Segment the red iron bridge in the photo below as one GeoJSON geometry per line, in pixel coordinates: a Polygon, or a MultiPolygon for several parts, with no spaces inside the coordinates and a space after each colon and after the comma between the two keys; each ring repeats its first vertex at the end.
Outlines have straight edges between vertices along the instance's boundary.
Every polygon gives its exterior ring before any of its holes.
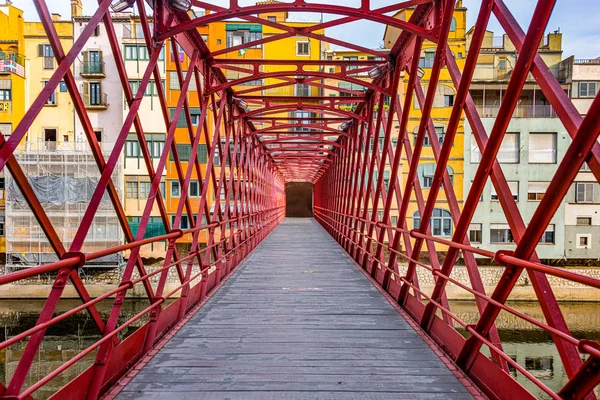
{"type": "Polygon", "coordinates": [[[547,277],[554,276],[599,290],[600,280],[541,263],[535,248],[584,161],[600,180],[600,96],[596,96],[586,117],[580,115],[537,51],[556,1],[538,0],[527,32],[522,29],[503,0],[482,0],[464,68],[459,70],[447,44],[455,0],[406,0],[378,9],[368,0],[355,7],[299,0],[243,6],[232,0],[225,7],[197,0],[114,0],[137,8],[150,56],[135,94],[131,90],[110,12],[111,0],[102,0],[70,50],[63,50],[45,0],[33,0],[59,66],[7,140],[0,136],[0,167],[10,172],[60,261],[0,276],[0,285],[15,283],[43,273],[54,273],[54,281],[35,326],[2,342],[1,349],[21,342],[24,349],[10,380],[0,385],[1,399],[28,399],[90,354],[95,361],[53,395],[55,399],[138,398],[419,398],[472,398],[525,399],[537,396],[524,388],[523,379],[539,389],[538,395],[556,399],[595,399],[593,389],[600,381],[600,344],[571,334],[547,277]],[[61,81],[65,84],[92,151],[101,176],[76,235],[66,248],[14,155],[33,121],[61,81]],[[496,157],[520,95],[530,72],[573,140],[549,185],[530,222],[523,220],[496,157]],[[231,60],[210,52],[197,27],[234,18],[273,27],[282,32],[243,45],[247,47],[298,35],[365,52],[384,59],[363,61],[231,60]],[[70,67],[98,24],[107,32],[128,108],[118,139],[105,159],[70,67]],[[488,22],[494,15],[519,53],[492,130],[486,131],[468,91],[488,22]],[[561,388],[551,389],[506,353],[495,324],[501,311],[535,326],[551,336],[567,376],[561,388]],[[102,337],[38,381],[25,385],[48,328],[85,309],[102,337]],[[130,131],[136,134],[152,186],[136,235],[132,234],[112,177],[130,131]],[[490,251],[471,246],[467,231],[487,179],[491,180],[517,245],[514,251],[490,251]],[[363,85],[368,89],[351,98],[352,110],[340,107],[349,97],[301,97],[253,96],[234,91],[233,86],[272,77],[281,78],[278,87],[303,83],[324,89],[326,79],[363,85]],[[447,169],[452,143],[464,114],[482,153],[475,177],[460,210],[447,169]],[[382,53],[313,32],[363,19],[398,28],[402,31],[389,53],[382,53]],[[104,196],[109,197],[126,238],[125,244],[89,253],[81,252],[92,221],[104,196]],[[78,273],[91,260],[129,250],[120,285],[94,299],[78,273]],[[164,149],[157,163],[149,153],[138,112],[145,90],[153,82],[167,129],[164,149]],[[159,184],[170,152],[176,165],[182,188],[187,188],[194,172],[201,187],[200,208],[191,210],[187,189],[183,189],[174,222],[167,213],[159,184]],[[170,114],[157,61],[166,43],[185,52],[190,61],[183,64],[175,57],[181,89],[174,113],[170,114]],[[440,143],[430,114],[442,70],[448,70],[457,90],[444,141],[440,143]],[[528,275],[544,317],[541,322],[505,304],[522,272],[528,275]],[[305,29],[257,16],[280,11],[325,13],[336,18],[305,29]],[[466,323],[451,308],[445,292],[451,284],[474,298],[480,314],[475,324],[466,323]],[[452,215],[453,235],[446,240],[432,235],[428,227],[438,197],[446,198],[452,215]],[[286,205],[299,181],[309,186],[313,218],[286,218],[286,205]],[[422,191],[416,173],[426,138],[437,162],[430,190],[422,191]],[[139,253],[141,246],[161,241],[169,243],[162,267],[148,272],[139,253]],[[124,300],[134,286],[144,287],[150,305],[131,318],[121,319],[124,300]],[[419,57],[424,40],[437,44],[426,93],[420,89],[419,57]],[[481,259],[490,259],[504,270],[493,291],[486,294],[478,267],[481,259]],[[176,121],[186,118],[192,150],[189,159],[179,159],[175,137],[176,121]],[[75,287],[82,305],[61,314],[54,313],[67,283],[75,287]],[[143,238],[154,206],[159,211],[167,233],[153,238],[143,238]],[[414,97],[420,101],[421,116],[415,141],[407,139],[407,124],[414,97]],[[418,203],[421,221],[419,229],[407,229],[409,201],[418,203]],[[198,96],[201,112],[197,126],[192,125],[187,95],[198,96]],[[453,278],[452,270],[460,256],[468,272],[470,285],[453,278]],[[416,271],[426,271],[434,276],[433,290],[421,290],[416,271]],[[184,234],[193,237],[189,253],[183,254],[175,244],[184,234]],[[392,18],[389,13],[415,6],[408,22],[392,18]],[[113,303],[108,319],[101,316],[95,305],[105,300],[113,303]],[[208,146],[207,165],[200,165],[197,155],[200,142],[208,146]],[[167,293],[168,272],[175,271],[180,286],[167,293]],[[185,11],[190,4],[212,12],[192,17],[185,11]],[[436,247],[445,249],[443,256],[420,260],[422,249],[436,255],[436,247]],[[316,114],[306,121],[288,115],[299,110],[316,114]],[[268,62],[288,69],[266,73],[260,66],[268,62]],[[136,331],[123,340],[119,332],[142,321],[136,331]],[[402,153],[407,157],[408,173],[400,180],[402,153]],[[227,79],[226,70],[242,73],[245,78],[227,79]],[[398,223],[391,224],[390,209],[398,209],[398,223]],[[180,228],[183,215],[189,216],[190,229],[180,228]],[[353,74],[367,72],[371,80],[357,80],[353,74]],[[391,164],[390,180],[384,183],[384,168],[391,164]],[[393,143],[394,124],[399,126],[397,143],[393,143]],[[200,233],[207,235],[207,244],[200,247],[200,233]],[[399,84],[406,81],[406,88],[399,98],[399,84]],[[191,84],[203,90],[188,93],[191,84]]]}

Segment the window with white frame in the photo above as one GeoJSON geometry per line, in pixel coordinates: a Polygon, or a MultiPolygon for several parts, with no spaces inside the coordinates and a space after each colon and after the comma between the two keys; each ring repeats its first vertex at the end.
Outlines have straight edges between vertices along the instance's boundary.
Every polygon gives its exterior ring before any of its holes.
{"type": "Polygon", "coordinates": [[[176,180],[172,180],[170,186],[171,197],[173,198],[177,198],[181,196],[181,191],[180,182],[176,180]]]}
{"type": "Polygon", "coordinates": [[[296,43],[296,55],[299,56],[310,56],[310,43],[307,41],[299,41],[297,42],[296,43]]]}
{"type": "MultiPolygon", "coordinates": [[[[501,163],[519,163],[520,149],[520,133],[506,133],[504,137],[496,157],[497,161],[501,163]]],[[[472,143],[471,146],[471,163],[477,163],[481,161],[482,154],[473,135],[471,138],[472,143]]]]}
{"type": "Polygon", "coordinates": [[[579,81],[578,86],[579,97],[595,97],[597,92],[597,86],[598,88],[597,82],[580,82],[579,81]]]}
{"type": "Polygon", "coordinates": [[[594,200],[594,182],[576,182],[575,199],[575,203],[592,203],[594,200]]]}
{"type": "Polygon", "coordinates": [[[550,224],[546,229],[540,239],[539,243],[550,244],[554,244],[555,242],[555,226],[554,224],[550,224]]]}
{"type": "Polygon", "coordinates": [[[490,224],[490,243],[514,243],[514,238],[508,224],[490,224]]]}
{"type": "Polygon", "coordinates": [[[482,224],[480,223],[471,223],[469,226],[469,239],[471,243],[482,243],[482,224]]]}
{"type": "Polygon", "coordinates": [[[310,96],[310,85],[303,83],[296,83],[294,87],[295,96],[302,97],[306,97],[310,96]]]}
{"type": "MultiPolygon", "coordinates": [[[[519,200],[519,182],[517,181],[508,181],[507,183],[509,187],[514,200],[517,201],[519,200]]],[[[499,197],[493,185],[491,185],[491,200],[494,201],[499,201],[499,197]]]]}
{"type": "Polygon", "coordinates": [[[587,162],[584,162],[580,168],[579,172],[591,172],[591,170],[587,162]]]}
{"type": "Polygon", "coordinates": [[[591,247],[592,239],[591,234],[577,234],[576,237],[576,248],[581,249],[590,249],[591,247]]]}
{"type": "MultiPolygon", "coordinates": [[[[434,208],[430,222],[430,227],[431,231],[434,236],[447,237],[452,237],[452,224],[451,213],[447,210],[436,208],[434,208]]],[[[417,210],[413,215],[413,229],[420,229],[420,212],[417,210]]]]}
{"type": "Polygon", "coordinates": [[[193,180],[189,182],[189,189],[188,193],[189,197],[193,197],[195,198],[200,197],[200,188],[199,181],[193,180]]]}
{"type": "Polygon", "coordinates": [[[528,201],[541,201],[543,198],[549,186],[549,182],[528,182],[528,201]]]}
{"type": "Polygon", "coordinates": [[[557,141],[557,137],[556,133],[530,133],[529,138],[529,163],[556,163],[557,157],[556,151],[557,141]]]}

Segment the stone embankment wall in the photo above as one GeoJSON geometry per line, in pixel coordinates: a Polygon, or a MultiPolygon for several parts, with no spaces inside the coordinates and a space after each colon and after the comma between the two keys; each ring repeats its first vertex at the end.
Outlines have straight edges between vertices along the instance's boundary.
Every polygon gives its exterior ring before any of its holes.
{"type": "MultiPolygon", "coordinates": [[[[17,284],[0,286],[0,298],[46,298],[50,290],[53,279],[53,275],[42,275],[17,284]]],[[[557,298],[564,301],[600,301],[600,291],[583,285],[552,276],[546,275],[557,298]]],[[[101,270],[85,270],[80,274],[92,297],[102,294],[116,287],[120,281],[122,274],[122,269],[115,269],[101,270]]],[[[510,296],[510,300],[537,301],[529,276],[523,271],[510,296]]],[[[480,266],[478,269],[486,289],[486,293],[491,294],[504,271],[504,267],[490,266],[480,266]]],[[[448,284],[447,293],[450,300],[473,300],[473,295],[453,284],[448,284]]],[[[555,267],[561,269],[600,279],[600,267],[555,267]]],[[[430,292],[434,284],[431,272],[419,267],[418,272],[419,283],[423,289],[430,292]]],[[[451,277],[466,285],[470,286],[469,275],[465,266],[455,265],[451,277]]],[[[170,291],[179,285],[179,280],[175,268],[171,268],[168,275],[166,292],[170,291]]],[[[129,297],[146,297],[143,285],[139,284],[127,293],[129,297]]],[[[77,298],[78,296],[70,284],[65,291],[65,297],[77,298]]],[[[162,267],[161,265],[146,266],[147,272],[151,272],[162,267]]],[[[151,278],[152,285],[156,287],[160,273],[151,278]]],[[[405,266],[401,266],[401,272],[405,272],[405,266]]],[[[138,278],[137,271],[133,279],[138,278]]],[[[198,272],[197,265],[193,271],[198,272]]]]}

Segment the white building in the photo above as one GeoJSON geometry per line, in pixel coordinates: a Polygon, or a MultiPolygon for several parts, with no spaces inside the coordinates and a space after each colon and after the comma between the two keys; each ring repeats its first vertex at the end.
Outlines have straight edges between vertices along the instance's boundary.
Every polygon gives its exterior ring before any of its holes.
{"type": "MultiPolygon", "coordinates": [[[[584,164],[566,196],[565,217],[565,248],[567,257],[579,259],[600,259],[600,185],[586,164],[584,164]]],[[[572,57],[561,62],[560,77],[570,84],[570,91],[573,103],[579,112],[583,115],[587,113],[600,87],[600,58],[583,60],[572,57]]]]}

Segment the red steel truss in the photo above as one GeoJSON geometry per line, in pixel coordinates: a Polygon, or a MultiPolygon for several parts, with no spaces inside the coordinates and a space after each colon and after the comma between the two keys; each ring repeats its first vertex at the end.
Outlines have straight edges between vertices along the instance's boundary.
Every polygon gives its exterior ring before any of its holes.
{"type": "Polygon", "coordinates": [[[301,181],[314,183],[314,216],[358,264],[363,267],[490,398],[534,398],[508,371],[511,367],[553,398],[596,398],[591,391],[600,381],[600,343],[575,337],[571,334],[546,276],[551,275],[600,290],[600,280],[542,264],[535,253],[536,245],[585,160],[600,181],[600,95],[595,98],[587,116],[582,118],[536,51],[556,1],[538,0],[528,31],[524,32],[502,0],[482,0],[464,69],[460,72],[446,43],[456,0],[408,0],[374,10],[370,0],[362,0],[358,8],[299,0],[244,6],[232,0],[228,7],[192,0],[192,5],[211,11],[195,19],[173,7],[174,0],[136,1],[150,58],[136,93],[132,93],[109,8],[111,0],[101,0],[84,30],[67,53],[62,47],[45,0],[33,0],[59,66],[7,141],[0,137],[0,166],[10,172],[60,261],[14,272],[0,277],[0,285],[17,282],[42,273],[55,273],[54,282],[34,327],[1,343],[0,350],[22,341],[25,349],[10,381],[0,387],[0,398],[31,398],[35,392],[89,354],[95,353],[95,363],[54,395],[58,398],[99,398],[137,361],[152,353],[155,344],[196,309],[285,216],[285,182],[301,181]],[[60,81],[64,81],[102,176],[71,246],[66,249],[13,153],[60,81]],[[529,72],[533,76],[573,140],[547,191],[530,221],[523,220],[496,156],[529,72]],[[70,67],[99,23],[105,26],[121,83],[128,110],[111,155],[104,158],[70,67]],[[487,133],[468,91],[488,22],[493,14],[520,53],[493,128],[487,133]],[[502,310],[551,334],[569,379],[562,389],[556,393],[505,353],[494,321],[502,310]],[[103,337],[30,387],[24,385],[48,328],[85,309],[103,337]],[[295,36],[301,36],[368,53],[385,60],[361,61],[224,59],[226,53],[295,36]],[[130,131],[135,131],[152,186],[137,233],[133,236],[112,178],[130,131]],[[516,250],[493,252],[471,246],[466,234],[488,176],[494,186],[517,245],[516,250]],[[464,115],[483,154],[476,175],[461,209],[447,170],[452,144],[464,115]],[[278,29],[281,33],[211,53],[196,28],[232,17],[278,29]],[[314,32],[364,19],[402,29],[401,34],[388,54],[314,32]],[[93,299],[77,273],[89,261],[127,250],[131,251],[119,286],[93,299]],[[106,190],[122,228],[126,244],[90,253],[80,250],[106,190]],[[144,92],[154,81],[167,130],[165,147],[157,164],[153,163],[138,113],[144,92]],[[449,71],[457,91],[444,142],[440,144],[430,115],[441,70],[449,71]],[[186,66],[174,57],[181,91],[174,112],[170,115],[157,61],[167,42],[184,50],[189,61],[186,66]],[[523,270],[528,274],[546,321],[538,321],[505,304],[523,270]],[[445,292],[448,282],[474,296],[481,315],[476,324],[470,326],[451,310],[445,292]],[[175,220],[171,223],[159,185],[170,153],[182,188],[175,220]],[[323,12],[337,17],[308,27],[296,27],[257,17],[268,12],[323,12]],[[432,236],[428,225],[442,188],[454,225],[452,240],[432,236]],[[426,137],[431,144],[436,163],[432,186],[426,194],[418,183],[417,169],[426,137]],[[127,321],[119,321],[124,299],[135,285],[143,285],[150,305],[127,321]],[[320,89],[340,91],[351,97],[263,95],[265,90],[299,84],[320,89]],[[485,293],[475,254],[505,267],[493,293],[485,293]],[[139,253],[141,246],[161,241],[169,243],[161,268],[148,272],[139,253]],[[420,83],[418,64],[424,39],[436,43],[436,55],[425,94],[420,83]],[[174,133],[180,116],[186,119],[192,151],[189,159],[180,159],[174,133]],[[55,317],[56,306],[68,282],[74,286],[83,304],[55,317]],[[152,208],[157,207],[167,234],[144,239],[152,208]],[[414,98],[422,112],[414,145],[408,137],[407,126],[414,98]],[[194,81],[202,115],[196,129],[192,126],[188,91],[194,81]],[[416,272],[420,267],[435,276],[435,287],[430,293],[420,288],[416,272]],[[407,215],[410,201],[416,201],[422,221],[418,229],[408,230],[407,215]],[[470,286],[452,278],[452,270],[460,255],[469,273],[470,286]],[[191,179],[197,179],[201,189],[200,205],[193,210],[187,191],[191,179]],[[189,254],[182,254],[174,244],[184,235],[193,237],[189,254]],[[119,333],[143,317],[148,320],[126,339],[120,340],[119,333]],[[409,21],[399,21],[388,14],[410,7],[416,7],[409,21]],[[170,270],[176,271],[180,285],[169,293],[164,292],[170,270]],[[234,91],[236,84],[267,79],[275,83],[234,91]],[[104,300],[112,301],[111,313],[105,321],[95,307],[104,300]],[[208,145],[207,165],[201,165],[197,157],[200,143],[208,145]],[[338,88],[338,81],[361,85],[365,92],[338,88]],[[391,208],[399,210],[398,225],[391,225],[391,208]],[[377,70],[372,79],[358,79],[359,74],[377,70]],[[192,227],[184,230],[179,225],[186,214],[192,227]],[[436,254],[441,245],[448,249],[440,263],[436,254]],[[423,246],[429,255],[429,264],[419,260],[423,246]],[[408,173],[400,180],[402,159],[408,166],[408,173]],[[206,247],[200,247],[200,232],[206,233],[206,247]],[[277,65],[277,72],[264,72],[266,65],[277,65]],[[238,79],[226,80],[228,70],[238,74],[238,79]],[[384,180],[385,165],[391,166],[389,181],[384,180]],[[296,111],[310,112],[310,116],[297,116],[296,111]],[[166,301],[178,294],[179,298],[166,306],[166,301]],[[467,339],[457,331],[457,325],[467,333],[467,339]],[[152,9],[152,26],[146,11],[152,9]],[[480,351],[485,345],[491,357],[480,351]]]}

